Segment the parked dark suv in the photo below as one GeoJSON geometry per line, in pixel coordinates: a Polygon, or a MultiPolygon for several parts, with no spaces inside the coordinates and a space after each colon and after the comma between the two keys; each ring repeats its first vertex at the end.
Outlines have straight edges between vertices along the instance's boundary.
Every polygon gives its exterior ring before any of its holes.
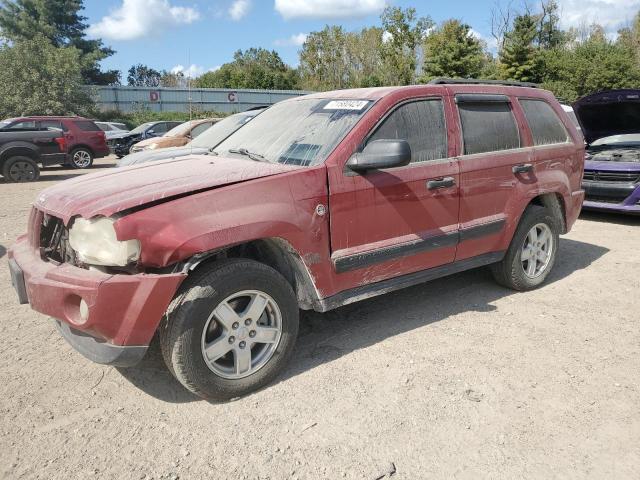
{"type": "Polygon", "coordinates": [[[372,88],[317,93],[276,103],[218,145],[209,155],[193,155],[77,177],[44,190],[31,211],[27,234],[19,238],[9,253],[9,264],[20,301],[53,318],[66,340],[88,358],[102,363],[126,366],[140,361],[156,333],[169,370],[188,390],[209,399],[229,399],[249,393],[273,380],[286,364],[295,346],[300,309],[323,312],[385,293],[472,268],[490,265],[497,283],[516,290],[534,289],[544,283],[559,257],[559,235],[568,232],[579,215],[584,196],[581,184],[584,161],[584,140],[550,91],[513,85],[463,84],[443,80],[430,85],[372,88]]]}
{"type": "Polygon", "coordinates": [[[75,116],[71,117],[59,116],[32,116],[7,119],[0,123],[0,128],[7,129],[32,129],[55,128],[63,130],[68,150],[67,163],[74,168],[83,169],[91,167],[95,158],[99,158],[109,155],[110,151],[107,145],[104,132],[90,119],[75,116]]]}
{"type": "Polygon", "coordinates": [[[131,152],[133,145],[143,140],[154,137],[162,136],[170,130],[183,123],[178,121],[159,121],[155,122],[148,122],[140,125],[127,133],[116,137],[109,140],[108,144],[111,151],[120,159],[131,152]]]}

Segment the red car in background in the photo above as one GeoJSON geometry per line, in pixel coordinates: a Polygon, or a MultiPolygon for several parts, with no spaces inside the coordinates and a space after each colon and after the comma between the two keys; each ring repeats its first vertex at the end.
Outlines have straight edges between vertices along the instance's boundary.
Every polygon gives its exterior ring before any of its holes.
{"type": "Polygon", "coordinates": [[[95,158],[100,158],[110,154],[104,133],[91,119],[75,116],[70,117],[62,116],[31,116],[11,118],[0,122],[0,128],[9,129],[57,128],[63,130],[68,150],[67,163],[74,168],[83,169],[88,168],[92,165],[95,158]]]}

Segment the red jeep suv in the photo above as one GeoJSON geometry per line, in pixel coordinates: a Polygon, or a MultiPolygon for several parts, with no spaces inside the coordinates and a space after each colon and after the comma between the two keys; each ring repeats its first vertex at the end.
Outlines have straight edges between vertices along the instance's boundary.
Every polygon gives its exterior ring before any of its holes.
{"type": "Polygon", "coordinates": [[[124,366],[140,361],[157,332],[167,368],[189,390],[208,399],[228,399],[249,393],[274,379],[292,354],[298,330],[299,309],[324,311],[471,268],[490,265],[498,283],[517,290],[529,290],[545,282],[559,256],[559,235],[570,230],[578,215],[585,195],[581,187],[584,159],[583,139],[551,93],[533,87],[440,80],[429,85],[360,89],[319,93],[278,102],[209,152],[77,177],[50,187],[40,194],[31,212],[27,234],[19,238],[9,253],[11,276],[21,302],[56,319],[57,328],[74,348],[96,362],[124,366]]]}
{"type": "Polygon", "coordinates": [[[91,120],[81,117],[32,116],[7,119],[2,122],[4,128],[57,128],[63,130],[68,150],[67,163],[74,168],[81,169],[90,168],[95,158],[100,158],[110,154],[104,132],[91,120]]]}

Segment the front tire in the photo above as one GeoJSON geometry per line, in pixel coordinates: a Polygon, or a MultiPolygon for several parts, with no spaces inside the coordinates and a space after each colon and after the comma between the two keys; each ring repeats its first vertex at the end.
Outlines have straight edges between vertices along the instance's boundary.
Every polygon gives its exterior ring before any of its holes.
{"type": "Polygon", "coordinates": [[[8,182],[19,183],[37,181],[40,175],[40,170],[36,162],[30,158],[25,156],[14,156],[5,161],[2,167],[2,174],[8,182]]]}
{"type": "Polygon", "coordinates": [[[211,265],[187,280],[172,302],[160,327],[160,342],[165,363],[180,383],[193,393],[208,400],[225,401],[251,393],[272,381],[284,367],[293,351],[298,331],[299,313],[295,294],[286,279],[272,268],[252,260],[242,259],[229,259],[211,265]]]}
{"type": "Polygon", "coordinates": [[[505,256],[502,261],[491,266],[492,273],[496,281],[503,286],[519,291],[525,291],[534,289],[543,284],[554,266],[558,252],[560,226],[558,220],[547,208],[531,205],[525,210],[505,256]]]}
{"type": "Polygon", "coordinates": [[[86,169],[92,167],[94,157],[92,152],[88,148],[80,147],[72,150],[69,155],[69,159],[71,166],[75,169],[86,169]]]}

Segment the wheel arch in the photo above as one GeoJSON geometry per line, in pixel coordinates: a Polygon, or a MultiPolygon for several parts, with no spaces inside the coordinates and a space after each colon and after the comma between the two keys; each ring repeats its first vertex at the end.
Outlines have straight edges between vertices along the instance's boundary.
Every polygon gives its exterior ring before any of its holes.
{"type": "Polygon", "coordinates": [[[254,260],[269,266],[281,274],[292,287],[296,296],[299,308],[306,310],[313,309],[320,298],[312,276],[299,252],[287,241],[278,237],[258,239],[227,247],[197,254],[182,263],[182,271],[190,275],[221,259],[232,258],[244,258],[254,260]]]}
{"type": "Polygon", "coordinates": [[[17,156],[25,156],[31,159],[36,162],[40,161],[39,160],[39,156],[37,151],[33,148],[26,145],[18,145],[20,144],[10,146],[4,149],[0,153],[0,161],[2,163],[10,158],[17,156]]]}
{"type": "Polygon", "coordinates": [[[563,234],[567,233],[566,205],[563,196],[559,193],[552,192],[541,194],[531,199],[531,200],[527,206],[532,205],[538,205],[546,208],[558,219],[560,226],[560,233],[563,234]]]}

